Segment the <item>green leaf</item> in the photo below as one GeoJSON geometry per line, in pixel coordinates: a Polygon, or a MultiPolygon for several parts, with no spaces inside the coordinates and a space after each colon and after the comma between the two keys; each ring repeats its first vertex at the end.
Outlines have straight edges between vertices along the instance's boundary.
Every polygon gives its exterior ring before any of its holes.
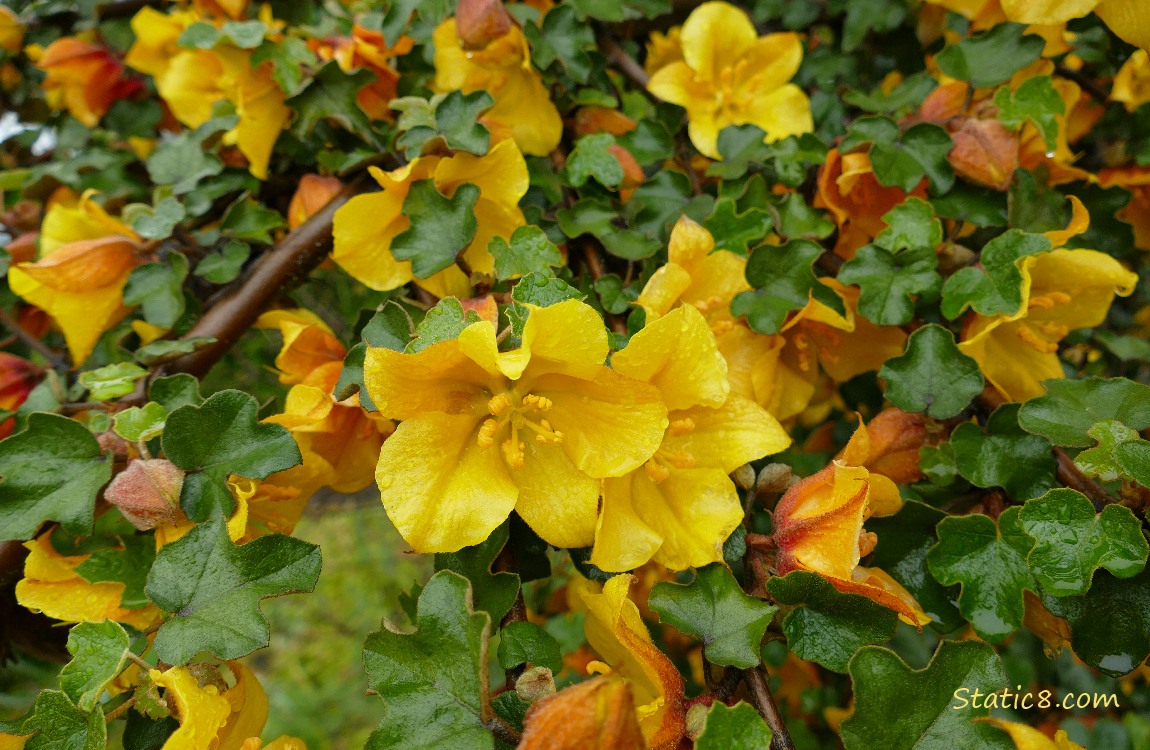
{"type": "Polygon", "coordinates": [[[142,265],[132,271],[123,292],[124,304],[131,306],[140,305],[145,319],[149,323],[167,329],[173,328],[185,310],[183,284],[188,272],[188,262],[185,256],[178,252],[172,252],[167,255],[166,262],[155,262],[142,265]]]}
{"type": "Polygon", "coordinates": [[[1114,481],[1120,478],[1130,478],[1119,464],[1116,457],[1116,451],[1123,444],[1140,441],[1138,432],[1124,424],[1114,420],[1104,420],[1094,425],[1087,433],[1098,441],[1098,446],[1079,453],[1074,459],[1075,465],[1087,476],[1098,477],[1104,481],[1114,481]]]}
{"type": "Polygon", "coordinates": [[[284,93],[289,96],[299,93],[304,80],[304,72],[314,67],[317,59],[316,53],[312,51],[305,40],[294,36],[283,36],[279,41],[273,41],[265,39],[252,54],[250,63],[255,67],[266,61],[272,62],[272,77],[284,93]]]}
{"type": "Polygon", "coordinates": [[[935,527],[947,515],[941,511],[916,501],[908,501],[899,512],[893,515],[868,519],[866,529],[877,536],[878,540],[869,564],[886,572],[912,594],[923,610],[943,632],[952,631],[964,622],[956,605],[957,589],[943,587],[929,573],[926,558],[929,551],[937,542],[935,527]]]}
{"type": "Polygon", "coordinates": [[[489,615],[471,610],[470,584],[466,578],[449,571],[440,571],[433,576],[419,596],[415,632],[403,633],[386,628],[373,633],[365,640],[363,656],[370,687],[385,701],[386,711],[383,722],[368,740],[367,750],[491,750],[494,740],[486,727],[488,683],[486,646],[490,627],[489,615]]]}
{"type": "Polygon", "coordinates": [[[500,641],[497,653],[500,665],[505,669],[511,669],[524,664],[547,667],[555,675],[563,669],[562,655],[558,641],[539,626],[529,622],[522,621],[510,623],[500,630],[500,641]]]}
{"type": "Polygon", "coordinates": [[[936,218],[934,209],[931,204],[912,195],[881,217],[888,226],[874,239],[874,244],[893,253],[903,250],[925,248],[933,249],[943,241],[942,223],[936,218]]]}
{"type": "Polygon", "coordinates": [[[563,265],[562,257],[555,244],[551,242],[543,228],[533,225],[527,225],[516,228],[509,240],[496,236],[491,239],[488,249],[494,258],[496,275],[499,280],[506,280],[537,271],[546,271],[548,267],[563,265]]]}
{"type": "Polygon", "coordinates": [[[229,514],[234,502],[226,485],[227,475],[233,474],[252,479],[263,479],[275,472],[285,470],[299,464],[303,457],[290,433],[280,425],[259,423],[258,404],[253,396],[236,390],[224,390],[214,394],[200,405],[185,405],[172,411],[168,416],[162,440],[163,452],[174,464],[188,472],[181,493],[181,504],[191,520],[205,520],[214,508],[229,514]]]}
{"type": "Polygon", "coordinates": [[[729,179],[736,179],[767,161],[770,154],[770,146],[765,142],[766,134],[764,130],[753,124],[728,125],[721,129],[717,137],[716,147],[722,159],[708,167],[706,175],[729,179]]]}
{"type": "Polygon", "coordinates": [[[79,383],[87,389],[92,400],[105,401],[129,394],[135,390],[137,381],[147,376],[148,371],[130,362],[121,362],[81,373],[78,378],[79,383]]]}
{"type": "Polygon", "coordinates": [[[993,239],[982,249],[981,268],[967,267],[957,271],[942,286],[942,314],[952,320],[961,315],[968,306],[981,315],[1014,314],[1022,305],[1022,274],[1018,261],[1027,256],[1051,251],[1050,240],[1040,235],[1028,235],[1016,229],[1012,229],[993,239]]]}
{"type": "Polygon", "coordinates": [[[1113,453],[1118,466],[1124,474],[1130,477],[1136,482],[1144,487],[1150,488],[1150,442],[1143,440],[1138,440],[1119,445],[1113,453]]]}
{"type": "Polygon", "coordinates": [[[1013,93],[1009,87],[1002,87],[995,93],[994,102],[999,111],[998,116],[1000,121],[1010,129],[1020,128],[1028,121],[1032,122],[1043,136],[1049,150],[1054,150],[1057,144],[1058,124],[1057,118],[1065,114],[1065,103],[1055,88],[1051,76],[1039,76],[1026,79],[1013,93]]]}
{"type": "Polygon", "coordinates": [[[147,171],[153,183],[158,186],[171,186],[173,195],[181,195],[191,192],[201,180],[218,175],[224,170],[223,162],[214,154],[205,152],[204,145],[213,136],[236,126],[238,117],[230,116],[211,119],[193,131],[162,139],[146,162],[147,171]]]}
{"type": "Polygon", "coordinates": [[[857,91],[849,91],[843,94],[843,101],[870,113],[900,115],[918,107],[928,94],[938,86],[938,82],[924,71],[909,76],[888,92],[881,86],[868,93],[857,91]]]}
{"type": "Polygon", "coordinates": [[[168,197],[161,200],[154,208],[144,207],[142,211],[133,222],[133,229],[142,237],[146,239],[165,239],[171,235],[176,225],[186,217],[186,211],[182,203],[174,198],[168,197]]]}
{"type": "Polygon", "coordinates": [[[37,697],[32,715],[25,720],[21,728],[22,735],[36,733],[23,744],[23,750],[104,750],[107,745],[107,733],[105,719],[102,709],[98,706],[92,711],[82,711],[75,706],[64,692],[55,690],[42,690],[37,697]]]}
{"type": "Polygon", "coordinates": [[[827,213],[814,208],[807,204],[802,195],[795,193],[787,193],[777,202],[776,207],[779,213],[778,225],[776,230],[783,238],[816,240],[828,237],[835,231],[836,226],[827,213]]]}
{"type": "Polygon", "coordinates": [[[669,623],[682,632],[692,635],[703,641],[705,658],[714,664],[744,668],[754,667],[760,663],[759,648],[760,642],[777,608],[767,602],[745,593],[727,567],[719,562],[697,569],[695,580],[685,586],[662,581],[654,586],[649,597],[649,607],[659,615],[661,620],[669,623]]]}
{"type": "Polygon", "coordinates": [[[1020,501],[1039,496],[1055,486],[1055,462],[1049,442],[1041,437],[1029,434],[1018,427],[1017,414],[1020,407],[1016,404],[1007,404],[998,408],[988,419],[986,434],[974,423],[962,423],[952,432],[951,441],[960,474],[978,488],[1003,487],[1011,498],[1020,501]]]}
{"type": "Polygon", "coordinates": [[[61,688],[81,711],[90,712],[96,707],[107,685],[124,669],[130,644],[129,637],[121,625],[112,621],[97,622],[82,622],[74,626],[68,634],[67,648],[73,659],[61,670],[59,678],[61,688]]]}
{"type": "Polygon", "coordinates": [[[1045,437],[1055,445],[1075,447],[1088,447],[1094,443],[1088,432],[1098,421],[1117,420],[1138,431],[1150,426],[1150,386],[1123,378],[1087,378],[1082,380],[1054,379],[1044,381],[1045,395],[1031,399],[1023,404],[1019,412],[1019,422],[1026,431],[1045,437]]]}
{"type": "Polygon", "coordinates": [[[977,690],[984,696],[1009,686],[1009,678],[993,648],[977,641],[941,641],[927,667],[914,671],[892,651],[876,646],[863,647],[852,660],[849,667],[855,700],[853,713],[842,722],[840,732],[846,750],[954,750],[958,747],[985,750],[1013,750],[1014,746],[1005,733],[988,724],[970,720],[990,714],[982,701],[976,709],[971,699],[977,690]]]}
{"type": "Polygon", "coordinates": [[[585,295],[559,278],[540,272],[532,272],[521,278],[512,291],[512,304],[506,312],[512,328],[512,335],[520,338],[530,311],[530,306],[545,307],[570,299],[584,299],[585,295]]]}
{"type": "Polygon", "coordinates": [[[474,211],[481,190],[471,182],[458,185],[452,197],[443,196],[436,188],[433,179],[414,181],[404,202],[403,213],[410,221],[410,227],[395,237],[391,245],[391,252],[397,260],[411,260],[413,274],[420,278],[427,278],[454,264],[459,253],[465,249],[475,235],[478,224],[474,211]]]}
{"type": "Polygon", "coordinates": [[[1019,168],[1015,170],[1008,194],[1008,225],[1026,232],[1037,233],[1062,230],[1068,223],[1072,213],[1072,208],[1066,196],[1055,186],[1048,184],[1045,170],[1031,171],[1019,168]]]}
{"type": "Polygon", "coordinates": [[[590,177],[605,187],[616,188],[621,184],[625,175],[619,160],[608,150],[615,145],[615,137],[608,133],[596,133],[580,137],[575,143],[564,168],[564,173],[567,184],[573,187],[582,187],[590,177]]]}
{"type": "Polygon", "coordinates": [[[791,241],[781,246],[764,245],[753,251],[746,265],[746,279],[755,290],[740,292],[731,302],[731,313],[736,316],[746,316],[749,326],[759,333],[770,334],[778,333],[788,313],[806,306],[814,288],[823,286],[816,278],[812,269],[813,263],[824,251],[822,247],[812,241],[800,239],[791,241]]]}
{"type": "Polygon", "coordinates": [[[1044,39],[1036,35],[1023,35],[1026,27],[1015,23],[1001,23],[984,32],[949,46],[937,55],[935,59],[940,69],[949,76],[970,82],[974,88],[985,88],[1005,83],[1018,71],[1038,59],[1045,45],[1044,39]]]}
{"type": "Polygon", "coordinates": [[[1144,662],[1150,653],[1150,620],[1145,614],[1150,608],[1150,568],[1146,568],[1134,578],[1120,579],[1107,572],[1097,573],[1089,591],[1083,596],[1057,597],[1043,596],[1043,604],[1053,614],[1066,620],[1071,628],[1071,644],[1076,655],[1090,666],[1112,677],[1117,677],[1131,672],[1144,662]]]}
{"type": "Polygon", "coordinates": [[[98,549],[76,567],[76,573],[90,583],[114,582],[124,584],[121,596],[121,606],[128,608],[141,608],[150,603],[145,592],[146,578],[156,556],[155,542],[153,536],[137,534],[133,531],[119,534],[117,547],[98,549]]]}
{"type": "Polygon", "coordinates": [[[110,453],[105,455],[94,436],[80,423],[62,416],[36,412],[29,415],[26,429],[0,442],[0,519],[0,539],[30,539],[45,521],[58,521],[67,532],[78,535],[91,532],[95,503],[98,492],[111,477],[112,458],[110,453]]]}
{"type": "Polygon", "coordinates": [[[772,577],[768,584],[769,593],[779,604],[795,607],[786,614],[782,624],[788,647],[801,659],[815,662],[833,671],[845,673],[850,659],[862,646],[888,641],[893,635],[899,619],[895,612],[861,595],[841,593],[820,575],[804,571],[794,571],[783,577],[772,577]]]}
{"type": "Polygon", "coordinates": [[[742,213],[738,213],[736,200],[729,198],[723,198],[716,201],[713,210],[703,223],[705,227],[715,239],[715,250],[727,250],[744,256],[748,255],[748,247],[757,244],[764,239],[773,226],[773,220],[768,212],[759,208],[750,208],[742,213]]]}
{"type": "Polygon", "coordinates": [[[1023,590],[1035,590],[1026,559],[1035,543],[1020,524],[1020,507],[1014,506],[1001,513],[997,522],[982,514],[947,517],[936,526],[939,541],[926,556],[931,574],[943,585],[960,584],[959,608],[981,638],[989,643],[1000,643],[1021,625],[1024,612],[1023,590]]]}
{"type": "Polygon", "coordinates": [[[158,378],[149,385],[149,399],[162,405],[169,413],[185,405],[198,405],[204,401],[199,391],[199,383],[195,377],[185,373],[158,378]]]}
{"type": "Polygon", "coordinates": [[[524,25],[524,34],[530,43],[534,65],[545,71],[553,62],[558,62],[577,83],[586,84],[589,80],[592,68],[591,60],[586,50],[596,49],[595,36],[591,26],[579,20],[574,9],[568,5],[559,5],[545,15],[541,26],[532,21],[524,25]]]}
{"type": "Polygon", "coordinates": [[[413,339],[406,345],[405,352],[418,352],[436,343],[457,338],[464,329],[474,323],[481,321],[476,311],[470,310],[465,314],[461,304],[457,298],[449,297],[441,300],[430,310],[416,327],[413,339]]]}
{"type": "Polygon", "coordinates": [[[928,123],[919,123],[903,133],[898,143],[883,141],[874,142],[869,153],[875,177],[880,184],[886,186],[897,186],[906,192],[913,190],[924,177],[928,177],[933,187],[940,192],[947,192],[955,183],[955,175],[947,157],[953,146],[953,140],[942,127],[928,123]]]}
{"type": "Polygon", "coordinates": [[[1050,491],[1041,497],[1029,500],[1021,510],[1021,525],[1036,541],[1028,559],[1031,570],[1045,592],[1058,597],[1084,595],[1089,590],[1095,571],[1103,567],[1119,578],[1130,578],[1138,574],[1145,566],[1150,547],[1141,530],[1141,523],[1128,507],[1110,504],[1096,515],[1093,504],[1083,495],[1073,489],[1058,488],[1050,491]]]}
{"type": "Polygon", "coordinates": [[[382,347],[397,351],[404,351],[413,334],[411,318],[400,304],[388,299],[364,326],[360,334],[361,341],[353,346],[346,355],[339,379],[334,389],[334,394],[338,400],[343,400],[358,392],[361,405],[368,411],[378,411],[364,387],[363,368],[367,346],[382,347]]]}
{"type": "Polygon", "coordinates": [[[600,299],[603,308],[609,313],[620,315],[625,313],[632,309],[632,303],[637,300],[638,294],[631,286],[624,286],[622,278],[615,274],[606,274],[602,277],[595,280],[593,286],[600,299]]]}
{"type": "Polygon", "coordinates": [[[224,517],[216,516],[210,521],[196,525],[183,537],[161,548],[148,576],[146,593],[155,604],[174,615],[159,628],[154,643],[156,654],[164,662],[174,665],[186,664],[201,651],[207,651],[222,659],[237,659],[269,644],[269,623],[261,613],[259,603],[263,598],[313,591],[322,566],[319,546],[280,534],[266,535],[238,547],[229,538],[224,517]]]}
{"type": "Polygon", "coordinates": [[[225,235],[238,240],[245,240],[269,244],[274,240],[271,233],[275,230],[285,228],[287,224],[283,216],[273,209],[252,200],[242,200],[229,208],[221,223],[220,228],[225,235]]]}
{"type": "Polygon", "coordinates": [[[507,542],[509,535],[508,524],[503,524],[484,541],[477,545],[465,548],[453,553],[436,553],[435,558],[435,571],[449,570],[467,578],[471,585],[472,600],[475,611],[485,611],[490,615],[492,622],[500,622],[513,605],[519,592],[520,580],[517,574],[509,572],[491,573],[491,566],[507,542]]]}
{"type": "Polygon", "coordinates": [[[305,141],[321,121],[330,120],[339,124],[342,128],[376,146],[383,146],[372,126],[371,120],[359,106],[356,97],[360,89],[376,81],[376,75],[366,68],[353,72],[343,72],[335,60],[326,63],[315,72],[312,82],[300,93],[286,100],[285,104],[297,115],[290,131],[298,138],[305,141]]]}
{"type": "Polygon", "coordinates": [[[224,284],[236,279],[250,254],[250,246],[246,243],[239,240],[231,239],[222,246],[219,251],[210,253],[197,264],[193,274],[215,284],[224,284]]]}
{"type": "Polygon", "coordinates": [[[477,155],[485,155],[490,147],[491,134],[488,128],[479,122],[481,115],[495,105],[495,100],[487,91],[479,90],[466,94],[456,89],[447,94],[438,104],[435,109],[435,120],[439,131],[443,133],[447,146],[453,150],[464,151],[477,155]]]}
{"type": "Polygon", "coordinates": [[[195,336],[178,339],[159,339],[136,350],[135,355],[136,360],[146,366],[150,367],[170,361],[216,343],[217,339],[210,337],[195,336]]]}
{"type": "Polygon", "coordinates": [[[702,732],[696,740],[694,746],[695,750],[764,750],[770,746],[772,735],[771,731],[756,709],[749,704],[741,701],[731,708],[719,701],[715,701],[708,710],[702,732]]]}
{"type": "Polygon", "coordinates": [[[168,412],[160,403],[150,402],[141,407],[131,407],[116,414],[114,418],[114,431],[123,438],[132,442],[151,439],[158,436],[162,433],[168,412]]]}
{"type": "Polygon", "coordinates": [[[913,295],[930,292],[936,294],[941,287],[942,279],[937,270],[938,262],[933,247],[921,247],[894,254],[876,245],[865,245],[856,252],[855,257],[843,265],[838,275],[838,281],[859,286],[861,291],[858,306],[859,312],[869,320],[879,325],[902,325],[913,319],[914,309],[913,295]]]}
{"type": "Polygon", "coordinates": [[[922,412],[936,419],[948,419],[962,412],[983,389],[984,380],[976,362],[959,350],[950,331],[940,325],[930,324],[915,330],[908,339],[904,354],[887,360],[879,371],[879,377],[888,384],[885,396],[891,403],[908,412],[922,412]]]}

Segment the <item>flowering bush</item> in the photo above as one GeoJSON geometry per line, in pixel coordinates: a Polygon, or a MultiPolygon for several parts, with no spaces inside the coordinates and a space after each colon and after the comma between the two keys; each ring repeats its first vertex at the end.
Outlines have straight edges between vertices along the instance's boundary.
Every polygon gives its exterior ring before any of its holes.
{"type": "Polygon", "coordinates": [[[321,549],[292,535],[303,515],[333,493],[375,493],[410,552],[431,555],[436,572],[397,603],[406,616],[364,636],[362,684],[382,699],[368,749],[769,748],[1145,748],[1150,734],[1150,542],[1150,301],[1144,289],[1150,238],[1150,8],[1143,0],[830,0],[818,3],[639,0],[257,3],[240,0],[12,1],[0,7],[0,166],[4,349],[0,366],[0,659],[59,662],[58,685],[0,716],[0,749],[162,748],[166,750],[301,750],[302,740],[265,731],[278,685],[261,685],[249,656],[274,642],[262,599],[312,591],[322,571],[321,549]]]}

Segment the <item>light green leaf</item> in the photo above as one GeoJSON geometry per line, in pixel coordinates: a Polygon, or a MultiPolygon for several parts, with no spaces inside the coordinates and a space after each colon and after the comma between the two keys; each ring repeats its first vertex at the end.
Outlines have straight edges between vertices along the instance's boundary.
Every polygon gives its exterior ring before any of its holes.
{"type": "Polygon", "coordinates": [[[754,707],[742,701],[731,707],[719,701],[715,701],[707,712],[702,734],[695,740],[694,750],[766,750],[770,745],[772,734],[770,729],[754,707]]]}
{"type": "Polygon", "coordinates": [[[88,712],[94,710],[107,685],[124,669],[130,644],[129,638],[122,626],[112,621],[97,622],[83,622],[73,626],[68,636],[67,650],[74,657],[60,672],[60,685],[63,690],[81,711],[88,712]]]}

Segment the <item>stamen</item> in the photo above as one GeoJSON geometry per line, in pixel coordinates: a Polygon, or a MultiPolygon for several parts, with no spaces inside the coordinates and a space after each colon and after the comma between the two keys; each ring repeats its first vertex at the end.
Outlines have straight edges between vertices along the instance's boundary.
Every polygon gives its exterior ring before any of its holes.
{"type": "Polygon", "coordinates": [[[482,448],[488,448],[494,445],[495,437],[500,425],[499,421],[492,419],[488,419],[481,425],[477,439],[478,445],[482,448]]]}
{"type": "Polygon", "coordinates": [[[666,479],[670,474],[670,468],[653,459],[648,461],[644,465],[644,469],[648,476],[655,482],[660,482],[666,479]]]}
{"type": "Polygon", "coordinates": [[[487,405],[489,413],[495,416],[500,416],[507,412],[512,406],[510,396],[506,393],[501,393],[490,399],[487,405]]]}
{"type": "Polygon", "coordinates": [[[532,394],[525,395],[520,403],[523,410],[534,410],[542,412],[546,412],[552,407],[552,403],[550,399],[532,394]]]}
{"type": "Polygon", "coordinates": [[[680,436],[688,434],[695,430],[696,425],[690,417],[681,419],[673,420],[670,424],[670,434],[673,436],[680,436]]]}
{"type": "Polygon", "coordinates": [[[1040,337],[1026,325],[1022,325],[1017,328],[1015,332],[1017,337],[1025,344],[1038,351],[1044,353],[1054,353],[1058,351],[1058,344],[1044,340],[1040,337]]]}

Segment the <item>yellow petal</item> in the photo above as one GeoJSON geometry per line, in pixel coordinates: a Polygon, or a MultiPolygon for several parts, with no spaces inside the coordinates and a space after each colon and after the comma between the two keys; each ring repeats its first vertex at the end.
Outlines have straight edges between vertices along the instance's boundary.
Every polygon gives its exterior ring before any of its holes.
{"type": "Polygon", "coordinates": [[[519,148],[511,141],[504,141],[494,145],[486,155],[478,156],[462,153],[440,160],[435,167],[433,178],[437,188],[445,192],[452,191],[461,184],[469,182],[480,188],[480,194],[483,199],[511,208],[517,207],[519,201],[526,193],[529,183],[529,177],[526,163],[519,148]]]}
{"type": "Polygon", "coordinates": [[[481,448],[476,441],[482,416],[440,414],[432,412],[416,416],[403,422],[383,444],[376,475],[384,505],[390,518],[405,540],[418,552],[452,552],[483,541],[506,519],[515,505],[518,491],[508,475],[498,447],[481,448]]]}
{"type": "Polygon", "coordinates": [[[1131,44],[1146,50],[1150,50],[1150,6],[1141,0],[1101,0],[1093,10],[1116,35],[1131,44]]]}
{"type": "Polygon", "coordinates": [[[1086,15],[1098,4],[1098,0],[1001,0],[1001,6],[1009,20],[1029,24],[1055,24],[1086,15]]]}
{"type": "Polygon", "coordinates": [[[224,692],[223,696],[228,703],[230,714],[225,724],[218,732],[218,750],[241,750],[247,738],[260,735],[268,719],[268,700],[266,694],[255,675],[247,666],[237,661],[230,661],[226,663],[236,679],[235,685],[224,692]]]}
{"type": "Polygon", "coordinates": [[[1063,371],[1056,353],[1039,348],[1031,343],[1036,337],[1023,321],[1007,322],[1000,318],[990,319],[977,318],[971,323],[964,334],[964,340],[957,345],[961,351],[975,360],[986,379],[1011,401],[1023,401],[1045,394],[1045,389],[1041,384],[1041,380],[1063,377],[1063,371]],[[1027,336],[1020,335],[1019,331],[1026,331],[1027,336]]]}
{"type": "Polygon", "coordinates": [[[227,699],[220,695],[216,686],[210,684],[201,688],[196,677],[185,667],[173,667],[163,672],[154,669],[149,672],[154,684],[166,689],[166,699],[169,705],[174,707],[173,714],[180,720],[180,726],[164,743],[164,750],[202,750],[213,745],[219,731],[225,724],[231,712],[231,708],[227,699]]]}
{"type": "Polygon", "coordinates": [[[684,24],[680,35],[683,55],[686,64],[703,80],[715,81],[723,69],[737,64],[748,49],[756,42],[757,34],[746,12],[726,2],[706,2],[694,9],[684,24]]]}
{"type": "Polygon", "coordinates": [[[675,61],[658,70],[651,78],[647,85],[648,91],[662,100],[685,107],[690,103],[711,96],[711,91],[705,83],[697,80],[693,69],[685,61],[675,61]]]}
{"type": "Polygon", "coordinates": [[[249,168],[252,174],[260,179],[266,179],[268,163],[275,143],[291,114],[291,110],[285,104],[285,94],[272,77],[272,65],[268,60],[253,67],[250,52],[225,48],[218,51],[226,71],[235,78],[236,82],[228,97],[236,107],[236,113],[240,118],[235,131],[235,142],[239,149],[249,161],[249,168]]]}
{"type": "Polygon", "coordinates": [[[411,262],[395,260],[389,249],[394,238],[409,227],[409,221],[401,212],[407,193],[405,188],[355,196],[335,212],[333,224],[334,245],[331,257],[341,268],[358,281],[377,291],[386,291],[400,287],[412,279],[411,262]]]}
{"type": "Polygon", "coordinates": [[[1111,99],[1123,103],[1131,113],[1140,106],[1150,100],[1150,56],[1145,49],[1136,49],[1123,65],[1115,77],[1112,86],[1111,99]]]}
{"type": "Polygon", "coordinates": [[[102,239],[117,236],[134,241],[139,239],[135,232],[124,223],[111,216],[93,199],[94,191],[87,191],[78,199],[67,190],[62,199],[57,200],[55,193],[45,214],[40,231],[41,258],[48,256],[63,246],[79,241],[102,239]]]}
{"type": "Polygon", "coordinates": [[[597,523],[593,548],[590,562],[605,571],[612,572],[628,571],[639,567],[649,561],[662,544],[663,537],[643,520],[635,509],[632,494],[632,487],[641,470],[622,477],[603,480],[602,507],[597,523]]]}
{"type": "Polygon", "coordinates": [[[648,323],[665,314],[674,306],[691,283],[691,277],[686,269],[673,263],[669,263],[658,268],[650,278],[635,302],[646,311],[648,323]]]}
{"type": "Polygon", "coordinates": [[[1060,248],[1070,239],[1086,231],[1089,227],[1090,217],[1086,208],[1076,196],[1069,196],[1072,207],[1072,216],[1066,228],[1062,230],[1057,230],[1043,233],[1055,248],[1060,248]]]}
{"type": "Polygon", "coordinates": [[[528,63],[523,67],[508,71],[503,83],[497,89],[495,105],[483,115],[484,119],[496,124],[508,127],[514,140],[501,142],[516,145],[526,154],[534,156],[547,156],[558,146],[562,136],[563,122],[540,75],[528,63]]]}
{"type": "Polygon", "coordinates": [[[997,718],[979,719],[994,724],[1008,733],[1017,750],[1086,750],[1082,746],[1070,740],[1065,730],[1058,730],[1053,740],[1041,732],[1025,724],[997,718]]]}
{"type": "Polygon", "coordinates": [[[225,72],[220,57],[211,51],[182,49],[171,55],[164,70],[153,75],[157,90],[177,120],[189,127],[197,127],[210,120],[214,104],[227,98],[218,85],[225,72]]]}
{"type": "Polygon", "coordinates": [[[530,352],[532,377],[545,372],[562,372],[592,378],[600,372],[609,351],[608,337],[603,320],[594,308],[578,300],[568,300],[545,308],[533,308],[524,327],[522,349],[530,352]]]}
{"type": "Polygon", "coordinates": [[[523,467],[508,467],[511,479],[518,488],[519,493],[515,509],[538,535],[552,545],[562,548],[590,547],[594,540],[600,482],[581,472],[559,445],[540,445],[532,440],[529,433],[523,436],[523,467]]]}
{"type": "Polygon", "coordinates": [[[764,409],[750,400],[733,394],[719,409],[700,407],[672,412],[673,428],[663,441],[663,448],[670,452],[690,454],[693,458],[695,466],[717,468],[728,474],[744,464],[784,450],[790,445],[791,440],[777,420],[764,409]],[[674,425],[689,419],[691,430],[677,434],[674,425]]]}
{"type": "Polygon", "coordinates": [[[744,513],[735,485],[724,471],[711,468],[673,469],[664,480],[655,483],[644,471],[633,472],[633,503],[639,517],[662,538],[663,542],[653,556],[656,561],[673,570],[683,570],[721,561],[723,544],[732,531],[742,522],[744,513]]]}
{"type": "Polygon", "coordinates": [[[1034,256],[1025,264],[1024,273],[1030,277],[1030,293],[1028,303],[1028,316],[1054,320],[1072,329],[1097,326],[1103,322],[1115,295],[1128,296],[1133,293],[1139,277],[1109,255],[1098,251],[1079,249],[1074,250],[1059,249],[1034,256]],[[1061,302],[1055,297],[1051,306],[1041,300],[1049,294],[1060,290],[1070,297],[1068,302],[1061,302]]]}
{"type": "Polygon", "coordinates": [[[546,415],[553,428],[563,434],[562,448],[580,470],[594,478],[620,476],[637,468],[653,455],[660,443],[667,424],[667,413],[656,388],[613,372],[606,368],[601,368],[594,380],[585,380],[561,374],[544,375],[530,383],[530,392],[549,399],[553,405],[546,415]]]}
{"type": "Polygon", "coordinates": [[[668,410],[684,409],[698,405],[713,407],[722,406],[730,391],[725,360],[719,352],[715,338],[702,314],[692,306],[682,306],[653,321],[631,338],[627,347],[612,357],[612,369],[626,376],[652,384],[660,389],[668,410]]]}
{"type": "MultiPolygon", "coordinates": [[[[484,389],[494,390],[496,386],[495,374],[484,369],[463,351],[458,339],[436,343],[419,352],[407,354],[382,348],[368,348],[365,358],[364,377],[367,390],[382,415],[394,419],[407,419],[425,412],[436,411],[451,414],[469,413],[477,409],[486,412],[485,405],[491,394],[484,396],[484,389]]],[[[462,336],[466,342],[472,337],[468,330],[473,327],[492,328],[490,323],[482,321],[466,328],[462,336]]]]}
{"type": "Polygon", "coordinates": [[[771,142],[783,139],[792,135],[799,135],[813,131],[813,118],[811,113],[809,100],[804,91],[794,84],[786,84],[754,99],[753,104],[746,114],[746,121],[755,124],[766,132],[766,140],[771,142]]]}

